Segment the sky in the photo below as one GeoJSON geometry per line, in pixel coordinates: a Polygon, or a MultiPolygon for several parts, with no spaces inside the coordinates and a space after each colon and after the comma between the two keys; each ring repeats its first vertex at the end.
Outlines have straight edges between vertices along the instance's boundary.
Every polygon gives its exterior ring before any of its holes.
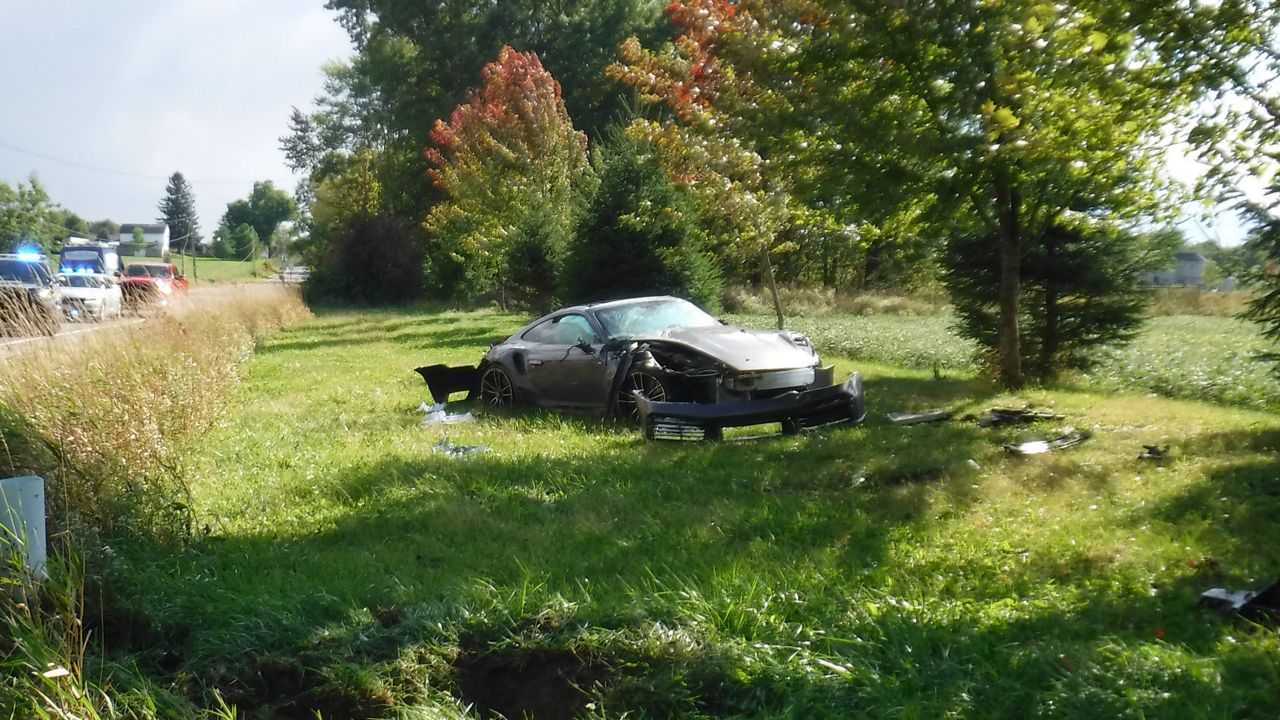
{"type": "MultiPolygon", "coordinates": [[[[202,232],[211,236],[229,201],[247,196],[256,180],[269,180],[291,192],[296,183],[278,146],[292,106],[308,109],[322,89],[324,62],[350,56],[350,41],[320,0],[0,0],[0,180],[14,186],[35,172],[55,202],[89,220],[109,218],[121,223],[155,222],[169,175],[178,170],[193,184],[202,232]]],[[[1241,242],[1246,231],[1236,215],[1214,209],[1210,220],[1190,218],[1180,225],[1192,242],[1211,238],[1229,246],[1241,242]]],[[[1168,167],[1173,176],[1192,183],[1200,171],[1194,162],[1174,151],[1168,167]]]]}
{"type": "Polygon", "coordinates": [[[0,180],[14,186],[35,172],[55,202],[89,220],[109,218],[122,223],[155,222],[169,175],[178,170],[193,184],[202,234],[210,236],[229,202],[248,195],[255,181],[270,180],[291,193],[297,181],[285,164],[278,138],[286,133],[291,106],[308,109],[323,87],[323,64],[350,56],[350,41],[320,0],[0,0],[0,180]]]}

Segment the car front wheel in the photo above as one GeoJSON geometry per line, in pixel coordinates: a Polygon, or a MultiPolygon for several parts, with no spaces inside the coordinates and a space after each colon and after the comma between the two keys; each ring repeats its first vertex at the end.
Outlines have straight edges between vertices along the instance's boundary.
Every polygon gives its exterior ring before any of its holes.
{"type": "Polygon", "coordinates": [[[656,376],[650,373],[642,371],[637,371],[630,374],[623,383],[617,399],[618,413],[619,417],[629,422],[636,423],[640,421],[640,412],[633,393],[637,391],[650,401],[663,402],[667,400],[668,394],[661,380],[656,376]]]}
{"type": "Polygon", "coordinates": [[[480,397],[484,406],[489,409],[504,412],[514,410],[518,405],[518,398],[515,386],[505,369],[497,365],[491,365],[482,372],[480,380],[480,397]]]}

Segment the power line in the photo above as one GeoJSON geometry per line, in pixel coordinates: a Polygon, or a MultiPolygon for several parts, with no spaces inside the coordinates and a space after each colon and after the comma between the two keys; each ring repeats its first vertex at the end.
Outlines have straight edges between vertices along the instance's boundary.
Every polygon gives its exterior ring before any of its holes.
{"type": "MultiPolygon", "coordinates": [[[[101,167],[56,157],[29,150],[0,141],[0,147],[15,152],[37,158],[70,166],[119,176],[132,177],[153,180],[168,180],[170,176],[161,176],[101,167]]],[[[249,184],[254,181],[238,180],[210,179],[199,179],[187,178],[189,182],[204,184],[249,184]]]]}

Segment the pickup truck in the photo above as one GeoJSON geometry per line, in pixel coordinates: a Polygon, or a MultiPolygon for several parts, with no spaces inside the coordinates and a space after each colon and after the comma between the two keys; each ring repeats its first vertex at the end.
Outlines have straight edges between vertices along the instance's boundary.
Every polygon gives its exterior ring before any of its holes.
{"type": "Polygon", "coordinates": [[[172,263],[130,263],[125,269],[119,283],[126,307],[134,311],[139,311],[143,307],[151,304],[168,305],[179,296],[186,296],[190,284],[172,263]]]}

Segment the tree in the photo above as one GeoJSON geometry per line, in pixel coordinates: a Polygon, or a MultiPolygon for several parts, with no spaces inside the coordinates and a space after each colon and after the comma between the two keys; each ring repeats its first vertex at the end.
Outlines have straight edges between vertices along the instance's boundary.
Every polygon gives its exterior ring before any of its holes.
{"type": "Polygon", "coordinates": [[[140,226],[135,225],[133,228],[129,245],[129,255],[141,255],[145,252],[146,244],[145,234],[140,226]]]}
{"type": "Polygon", "coordinates": [[[419,228],[387,211],[377,173],[378,159],[371,150],[363,150],[354,154],[347,170],[322,181],[316,189],[312,212],[314,219],[311,236],[303,254],[314,270],[303,287],[311,298],[374,303],[405,302],[420,297],[423,289],[423,254],[419,228]]]}
{"type": "MultiPolygon", "coordinates": [[[[512,280],[514,239],[519,235],[522,254],[532,252],[553,265],[571,228],[574,184],[590,171],[586,156],[587,137],[575,130],[563,102],[559,84],[542,66],[536,55],[503,47],[496,61],[484,67],[484,83],[468,102],[455,108],[448,122],[438,120],[431,135],[434,145],[425,151],[435,183],[448,198],[433,208],[425,222],[432,239],[431,260],[436,267],[456,262],[463,282],[457,294],[474,297],[491,292],[504,302],[512,280]]],[[[515,287],[517,295],[541,295],[534,287],[515,287]]]]}
{"type": "Polygon", "coordinates": [[[584,302],[654,294],[671,294],[686,297],[708,308],[718,308],[721,283],[719,270],[701,246],[696,211],[691,197],[668,179],[651,145],[618,134],[595,153],[594,160],[600,184],[588,202],[572,243],[564,275],[569,300],[584,302]]]}
{"type": "MultiPolygon", "coordinates": [[[[229,203],[222,219],[222,224],[236,231],[242,224],[251,227],[262,246],[269,246],[273,241],[273,237],[280,224],[295,217],[297,209],[294,201],[290,194],[275,187],[271,180],[254,183],[253,189],[248,198],[233,201],[229,203]]],[[[238,249],[248,251],[241,245],[237,244],[238,249]]]]}
{"type": "MultiPolygon", "coordinates": [[[[1139,273],[1171,259],[1177,243],[1168,243],[1164,234],[1125,233],[1100,225],[1089,229],[1050,227],[1024,251],[1021,266],[1021,295],[1019,309],[1021,364],[1028,374],[1048,381],[1063,369],[1088,369],[1097,361],[1097,350],[1104,346],[1133,340],[1145,319],[1146,297],[1139,285],[1139,273]]],[[[960,333],[975,340],[993,356],[1000,346],[998,328],[1001,246],[996,238],[957,233],[950,237],[942,257],[944,280],[952,292],[960,333]]]]}
{"type": "Polygon", "coordinates": [[[93,239],[101,241],[109,241],[118,238],[120,228],[119,224],[110,219],[102,219],[104,220],[93,221],[88,223],[88,230],[93,239]]]}
{"type": "MultiPolygon", "coordinates": [[[[1023,288],[1024,258],[1040,253],[1056,238],[1079,237],[1095,243],[1126,236],[1120,230],[1160,216],[1180,200],[1162,172],[1166,136],[1181,112],[1202,96],[1204,88],[1186,79],[1184,67],[1167,59],[1135,3],[1080,2],[1068,5],[1026,0],[939,2],[916,0],[892,4],[862,0],[822,3],[827,12],[809,25],[817,39],[805,48],[824,51],[810,60],[824,86],[851,87],[852,79],[871,79],[866,91],[851,94],[850,113],[872,119],[905,117],[916,135],[912,143],[888,149],[872,145],[865,159],[926,178],[937,201],[926,213],[939,233],[963,233],[998,245],[999,271],[994,277],[999,311],[994,317],[1001,381],[1012,388],[1024,383],[1023,304],[1032,288],[1023,288]]],[[[1092,253],[1094,263],[1107,263],[1106,251],[1092,253]]],[[[969,296],[958,285],[957,303],[969,296]]]]}
{"type": "Polygon", "coordinates": [[[160,215],[156,221],[169,224],[171,238],[178,242],[184,253],[190,254],[191,248],[200,246],[202,239],[200,232],[194,192],[190,184],[179,171],[170,176],[167,184],[165,196],[159,204],[160,215]]]}
{"type": "Polygon", "coordinates": [[[242,223],[230,229],[229,241],[234,253],[234,257],[238,259],[248,259],[256,266],[260,259],[262,244],[260,236],[252,225],[242,223]]]}
{"type": "Polygon", "coordinates": [[[57,208],[51,201],[45,189],[36,176],[32,175],[25,184],[20,182],[15,188],[0,182],[0,252],[11,252],[20,245],[37,247],[46,252],[53,252],[57,241],[66,237],[66,233],[59,229],[56,214],[57,208]]]}

